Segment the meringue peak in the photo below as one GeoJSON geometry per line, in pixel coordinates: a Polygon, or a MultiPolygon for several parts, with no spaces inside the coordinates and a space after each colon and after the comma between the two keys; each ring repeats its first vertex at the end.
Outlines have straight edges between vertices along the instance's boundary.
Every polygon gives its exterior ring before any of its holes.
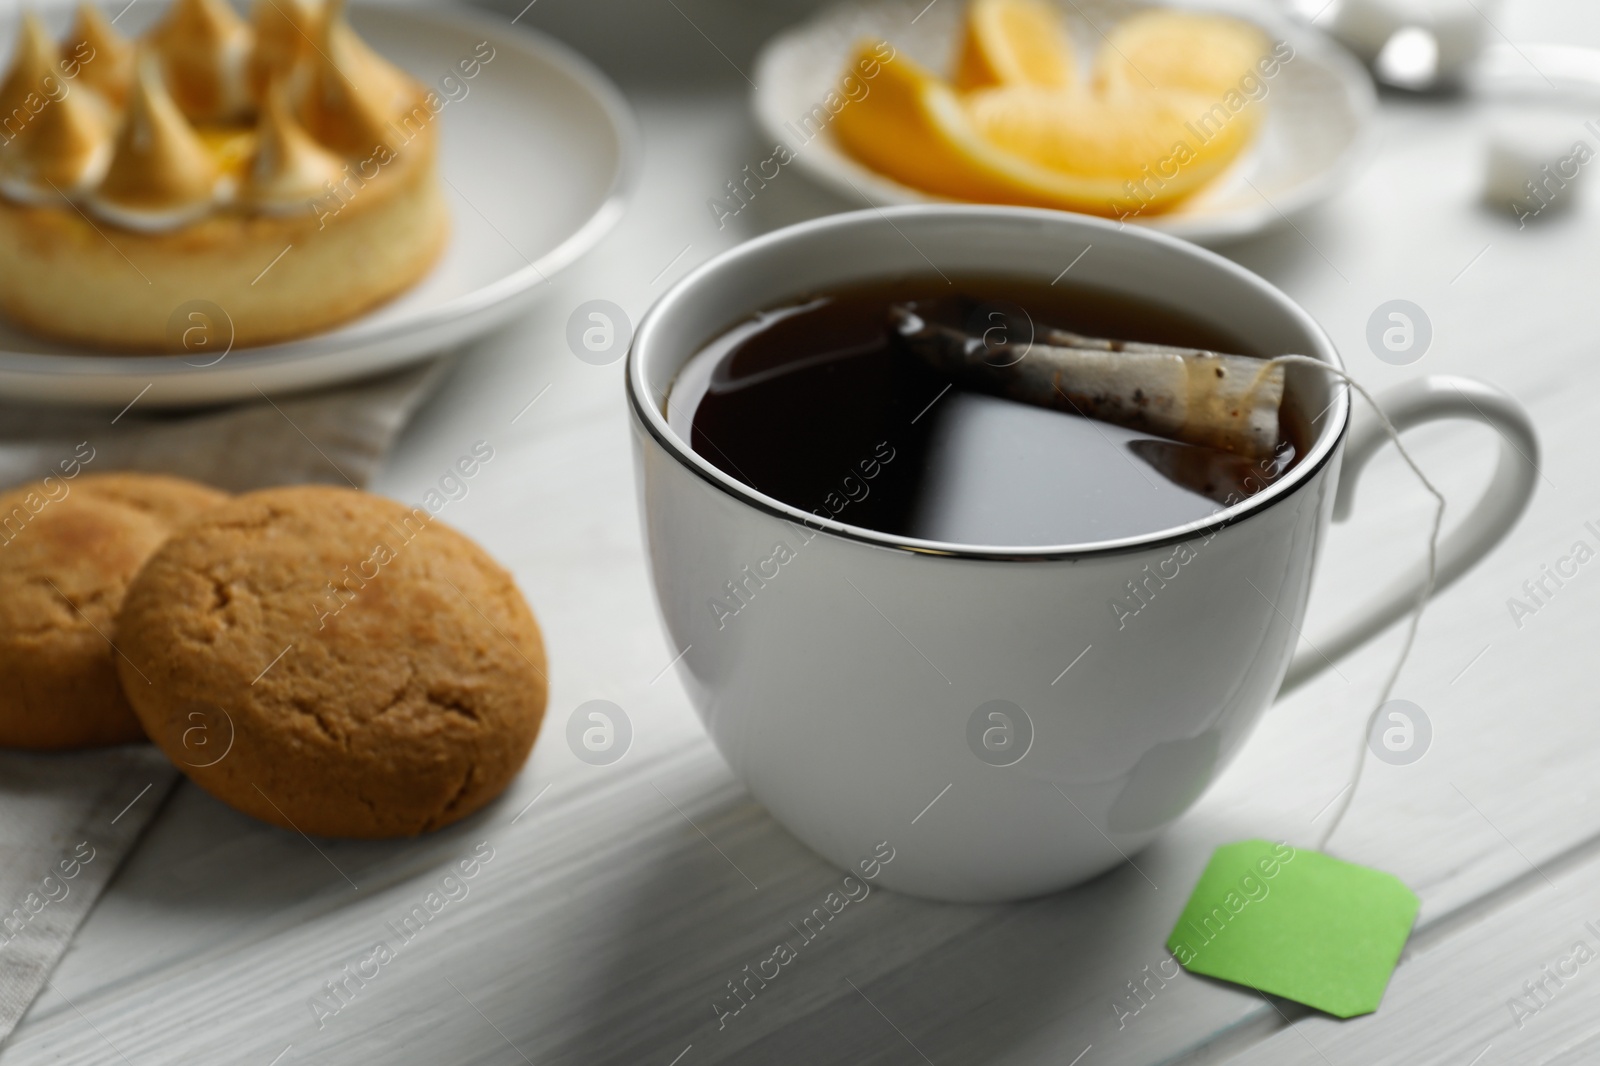
{"type": "Polygon", "coordinates": [[[168,228],[192,220],[210,209],[219,185],[220,173],[218,164],[163,84],[158,68],[149,57],[142,57],[110,165],[91,202],[97,211],[114,221],[132,228],[168,228]]]}
{"type": "Polygon", "coordinates": [[[222,123],[240,120],[249,113],[248,69],[253,48],[253,31],[225,0],[174,0],[164,20],[149,33],[148,42],[160,59],[173,98],[187,117],[196,122],[222,123]]]}
{"type": "Polygon", "coordinates": [[[282,81],[278,79],[269,86],[258,125],[256,155],[248,175],[243,197],[253,206],[271,212],[302,210],[322,196],[325,184],[342,178],[344,161],[319,145],[295,120],[288,105],[282,81]]]}
{"type": "Polygon", "coordinates": [[[81,191],[100,177],[108,154],[112,119],[101,100],[73,90],[66,70],[78,71],[62,61],[55,44],[36,15],[26,14],[12,66],[0,87],[0,186],[13,199],[28,202],[52,201],[81,191]]]}
{"type": "Polygon", "coordinates": [[[12,62],[0,87],[0,119],[6,135],[15,136],[21,130],[12,127],[19,109],[26,115],[36,115],[41,109],[40,102],[60,94],[58,70],[59,50],[37,14],[31,11],[24,14],[12,62]]]}
{"type": "Polygon", "coordinates": [[[257,99],[265,101],[272,80],[291,75],[313,51],[322,33],[323,5],[316,0],[256,0],[252,16],[256,47],[251,60],[251,85],[257,99]]]}
{"type": "Polygon", "coordinates": [[[154,232],[177,228],[229,205],[274,215],[317,203],[326,189],[347,179],[353,162],[397,149],[411,125],[430,119],[424,87],[364,43],[346,19],[344,0],[255,0],[249,24],[224,0],[174,0],[155,26],[135,43],[123,36],[90,0],[80,0],[73,26],[59,48],[37,15],[24,13],[11,64],[0,79],[0,195],[22,203],[58,202],[64,197],[123,227],[154,232]]]}
{"type": "Polygon", "coordinates": [[[133,77],[135,45],[121,35],[94,4],[84,2],[78,6],[74,23],[61,50],[63,70],[97,92],[112,104],[120,107],[125,102],[133,77]]]}
{"type": "Polygon", "coordinates": [[[310,86],[301,107],[301,122],[321,142],[351,156],[367,155],[380,145],[390,145],[397,137],[391,126],[420,96],[411,78],[373,51],[352,29],[345,17],[343,0],[330,0],[323,21],[323,31],[310,86]]]}
{"type": "Polygon", "coordinates": [[[62,95],[51,97],[47,105],[6,145],[7,150],[0,158],[0,185],[16,199],[38,202],[76,195],[97,183],[104,172],[111,153],[113,118],[100,98],[69,88],[62,95]]]}

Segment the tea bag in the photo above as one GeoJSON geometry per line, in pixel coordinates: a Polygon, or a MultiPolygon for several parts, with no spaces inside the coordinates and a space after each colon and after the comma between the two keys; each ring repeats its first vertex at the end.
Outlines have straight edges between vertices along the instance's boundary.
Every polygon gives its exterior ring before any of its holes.
{"type": "Polygon", "coordinates": [[[1273,482],[1288,466],[1295,454],[1288,448],[1268,463],[1212,448],[1154,439],[1140,439],[1127,443],[1128,450],[1168,481],[1224,507],[1253,495],[1264,485],[1273,482]]]}
{"type": "Polygon", "coordinates": [[[1088,337],[1043,327],[1025,342],[998,341],[929,320],[912,304],[897,304],[890,308],[890,326],[908,350],[966,386],[1022,402],[1083,415],[1186,443],[1215,448],[1256,459],[1273,456],[1279,443],[1279,411],[1284,389],[1283,366],[1261,359],[1171,346],[1088,337]]]}

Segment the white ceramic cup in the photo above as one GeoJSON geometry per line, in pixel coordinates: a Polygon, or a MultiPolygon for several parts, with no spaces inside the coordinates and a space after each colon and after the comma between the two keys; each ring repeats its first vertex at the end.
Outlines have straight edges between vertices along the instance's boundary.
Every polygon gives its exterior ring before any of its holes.
{"type": "MultiPolygon", "coordinates": [[[[1320,540],[1337,503],[1346,510],[1355,473],[1386,440],[1377,425],[1349,434],[1350,393],[1313,367],[1289,368],[1289,403],[1313,442],[1305,459],[1255,495],[1204,520],[1105,543],[1043,547],[922,542],[825,519],[754,491],[696,454],[665,418],[666,398],[679,370],[705,343],[748,314],[808,292],[907,274],[995,274],[1048,281],[1092,245],[1071,270],[1075,281],[1154,301],[1225,329],[1265,352],[1300,353],[1340,367],[1333,344],[1310,316],[1276,288],[1225,258],[1164,235],[1064,213],[984,206],[918,206],[835,215],[776,231],[715,257],[675,285],[640,323],[626,367],[639,488],[654,585],[684,683],[713,740],[749,790],[795,835],[839,866],[852,869],[884,840],[895,850],[879,884],[953,902],[1017,899],[1065,888],[1123,861],[1183,813],[1229,761],[1281,687],[1302,682],[1403,614],[1415,601],[1423,573],[1392,586],[1315,650],[1294,656],[1320,540]]],[[[1440,583],[1456,578],[1505,535],[1526,505],[1537,478],[1537,440],[1526,412],[1505,394],[1473,381],[1427,377],[1395,391],[1383,404],[1397,426],[1455,416],[1493,424],[1505,445],[1487,494],[1441,545],[1440,583]]]]}

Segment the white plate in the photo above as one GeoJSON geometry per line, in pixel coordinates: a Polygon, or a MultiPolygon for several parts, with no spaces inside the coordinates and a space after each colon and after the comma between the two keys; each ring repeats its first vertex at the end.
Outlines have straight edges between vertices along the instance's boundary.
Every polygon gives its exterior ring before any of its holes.
{"type": "MultiPolygon", "coordinates": [[[[1319,32],[1294,24],[1261,18],[1259,11],[1251,13],[1275,41],[1288,40],[1295,54],[1268,83],[1265,120],[1253,147],[1213,184],[1169,214],[1139,220],[1140,224],[1203,243],[1216,243],[1261,232],[1337,191],[1364,153],[1376,97],[1369,77],[1359,63],[1319,32]]],[[[965,6],[957,0],[870,0],[841,4],[769,41],[757,59],[752,107],[765,135],[795,151],[794,164],[855,204],[887,205],[934,202],[940,199],[884,177],[845,154],[828,130],[804,144],[801,120],[838,84],[853,47],[863,38],[880,38],[937,72],[949,72],[965,6]]],[[[1156,6],[1139,0],[1056,0],[1078,46],[1087,54],[1102,44],[1102,33],[1135,12],[1156,6]]]]}
{"type": "MultiPolygon", "coordinates": [[[[550,277],[595,245],[621,216],[637,173],[638,137],[632,115],[618,91],[586,60],[536,32],[470,13],[383,5],[352,8],[352,25],[376,50],[434,88],[482,41],[490,42],[495,56],[441,111],[441,170],[451,217],[451,239],[438,265],[420,284],[381,308],[327,333],[289,343],[233,351],[211,366],[215,356],[107,356],[44,341],[0,324],[0,396],[65,404],[122,406],[141,393],[139,406],[189,406],[326,385],[412,362],[482,335],[530,304],[550,277]]],[[[139,4],[118,27],[136,33],[161,11],[139,4]]],[[[53,28],[62,32],[70,13],[54,12],[53,28]]]]}

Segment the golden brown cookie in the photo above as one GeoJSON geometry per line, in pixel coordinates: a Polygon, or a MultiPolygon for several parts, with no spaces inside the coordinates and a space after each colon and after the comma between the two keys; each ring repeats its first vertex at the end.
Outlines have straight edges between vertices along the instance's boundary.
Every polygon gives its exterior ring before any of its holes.
{"type": "Polygon", "coordinates": [[[196,483],[163,476],[129,473],[50,478],[0,493],[0,679],[0,746],[47,750],[90,747],[143,740],[143,732],[119,685],[112,644],[114,620],[129,582],[179,523],[228,498],[225,494],[196,483]]]}
{"type": "Polygon", "coordinates": [[[148,735],[201,787],[242,812],[310,834],[370,838],[417,834],[461,819],[496,797],[520,770],[539,730],[547,693],[545,659],[538,623],[508,574],[474,543],[419,510],[357,491],[299,485],[244,494],[189,525],[153,557],[130,588],[117,624],[123,682],[148,735]]]}

